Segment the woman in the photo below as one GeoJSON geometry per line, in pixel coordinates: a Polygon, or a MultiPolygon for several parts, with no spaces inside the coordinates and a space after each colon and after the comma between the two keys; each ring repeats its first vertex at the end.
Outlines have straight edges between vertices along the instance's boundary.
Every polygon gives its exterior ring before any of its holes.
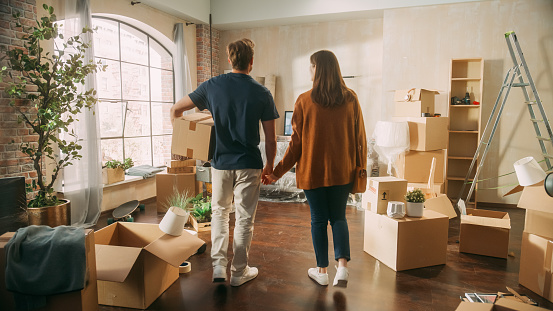
{"type": "Polygon", "coordinates": [[[272,174],[263,178],[265,184],[276,181],[296,164],[296,177],[297,187],[304,190],[311,212],[311,232],[318,267],[308,269],[308,275],[321,285],[328,285],[329,281],[327,270],[329,264],[327,227],[329,221],[332,228],[335,258],[339,262],[333,285],[347,287],[348,275],[347,263],[350,259],[349,233],[345,212],[347,200],[352,187],[356,162],[359,166],[366,167],[366,136],[360,107],[356,94],[346,86],[342,78],[337,58],[331,51],[322,50],[311,55],[311,78],[313,82],[313,88],[299,96],[296,102],[292,119],[293,132],[290,143],[282,161],[277,165],[272,174]],[[360,150],[362,157],[356,161],[356,144],[360,150]]]}

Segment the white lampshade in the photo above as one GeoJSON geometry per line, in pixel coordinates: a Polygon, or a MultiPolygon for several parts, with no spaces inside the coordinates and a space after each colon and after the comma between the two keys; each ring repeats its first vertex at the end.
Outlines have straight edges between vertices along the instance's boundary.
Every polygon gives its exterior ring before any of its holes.
{"type": "Polygon", "coordinates": [[[184,226],[188,219],[190,214],[182,209],[177,207],[170,207],[161,221],[159,225],[160,230],[167,234],[175,236],[181,236],[184,229],[184,226]]]}
{"type": "Polygon", "coordinates": [[[519,160],[514,163],[515,170],[520,186],[528,186],[533,185],[542,181],[545,179],[546,175],[545,171],[542,169],[533,157],[526,157],[519,160]]]}

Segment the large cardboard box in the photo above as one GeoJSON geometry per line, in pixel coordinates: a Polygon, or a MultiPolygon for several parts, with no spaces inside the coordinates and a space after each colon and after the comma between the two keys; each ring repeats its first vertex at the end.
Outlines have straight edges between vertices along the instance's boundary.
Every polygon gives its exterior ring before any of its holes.
{"type": "Polygon", "coordinates": [[[538,235],[549,239],[553,239],[553,213],[549,213],[527,209],[526,212],[524,231],[528,233],[538,235]]]}
{"type": "Polygon", "coordinates": [[[524,187],[517,206],[521,208],[530,209],[544,212],[553,213],[553,198],[548,195],[545,190],[543,181],[531,186],[524,187]]]}
{"type": "Polygon", "coordinates": [[[434,185],[433,189],[428,188],[428,183],[414,183],[408,182],[407,187],[407,191],[411,191],[415,189],[419,189],[424,192],[426,199],[431,198],[433,194],[437,194],[436,195],[444,193],[444,183],[434,183],[434,185]]]}
{"type": "Polygon", "coordinates": [[[196,173],[182,173],[178,174],[158,173],[156,176],[156,192],[157,212],[164,212],[167,210],[166,205],[167,201],[174,191],[178,191],[182,193],[187,191],[190,196],[195,196],[203,190],[198,188],[202,185],[196,182],[196,173]]]}
{"type": "MultiPolygon", "coordinates": [[[[86,258],[87,274],[85,288],[80,291],[71,292],[47,297],[47,307],[39,310],[43,311],[57,311],[61,310],[90,311],[94,311],[98,310],[98,293],[96,267],[95,246],[95,238],[94,231],[90,229],[85,229],[85,242],[86,258]]],[[[4,248],[8,241],[16,233],[12,232],[8,232],[0,237],[0,310],[16,310],[13,293],[6,290],[5,280],[5,275],[6,257],[4,248]]]]}
{"type": "Polygon", "coordinates": [[[408,180],[408,182],[417,183],[423,183],[428,182],[433,158],[436,158],[436,164],[434,178],[435,183],[444,183],[444,176],[446,157],[446,150],[437,150],[435,151],[409,151],[408,153],[400,155],[396,163],[396,169],[397,177],[408,180]]]}
{"type": "Polygon", "coordinates": [[[494,304],[484,303],[461,302],[455,311],[544,311],[548,309],[546,309],[536,306],[531,305],[511,299],[503,298],[498,298],[494,304]]]}
{"type": "Polygon", "coordinates": [[[405,202],[405,197],[407,186],[407,181],[405,180],[390,176],[383,177],[372,177],[368,179],[367,186],[367,190],[362,195],[362,207],[374,213],[382,214],[386,214],[387,210],[387,205],[389,201],[398,201],[405,202]]]}
{"type": "Polygon", "coordinates": [[[549,239],[525,232],[523,232],[520,263],[519,278],[519,283],[548,300],[553,302],[553,280],[552,276],[553,266],[552,262],[553,252],[553,241],[549,239]]]}
{"type": "Polygon", "coordinates": [[[159,224],[117,222],[96,232],[96,256],[98,279],[98,296],[99,304],[141,309],[147,309],[179,276],[179,265],[191,256],[204,244],[202,240],[185,231],[181,236],[172,236],[164,234],[159,228],[159,224]]]}
{"type": "Polygon", "coordinates": [[[403,90],[396,90],[394,95],[395,107],[394,117],[421,117],[421,113],[427,113],[434,115],[434,106],[435,95],[440,93],[434,90],[418,89],[407,89],[403,90]]]}
{"type": "Polygon", "coordinates": [[[203,161],[207,161],[211,160],[215,146],[214,122],[210,114],[202,113],[192,113],[194,114],[183,115],[182,117],[175,119],[173,126],[171,153],[194,159],[198,159],[203,161]]]}
{"type": "Polygon", "coordinates": [[[445,117],[393,117],[391,121],[407,121],[408,123],[410,139],[410,150],[423,151],[427,151],[447,149],[448,139],[448,134],[449,118],[445,117]]]}
{"type": "Polygon", "coordinates": [[[394,219],[387,216],[373,213],[365,212],[364,241],[364,251],[374,257],[387,266],[396,271],[446,264],[446,257],[449,221],[447,216],[430,210],[425,209],[422,218],[414,218],[406,217],[399,219],[394,219]]]}
{"type": "Polygon", "coordinates": [[[466,208],[467,215],[461,215],[459,252],[462,252],[502,258],[507,258],[508,253],[510,225],[510,219],[508,213],[504,212],[466,208]]]}

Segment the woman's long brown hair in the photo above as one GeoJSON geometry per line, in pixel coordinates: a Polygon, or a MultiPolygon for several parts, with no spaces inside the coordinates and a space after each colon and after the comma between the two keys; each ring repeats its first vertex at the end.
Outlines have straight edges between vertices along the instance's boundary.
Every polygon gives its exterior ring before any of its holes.
{"type": "Polygon", "coordinates": [[[325,50],[321,50],[311,55],[310,59],[311,65],[315,65],[315,71],[311,96],[313,102],[324,107],[336,107],[342,105],[346,102],[351,100],[354,96],[351,91],[347,87],[342,77],[338,61],[336,57],[331,51],[325,50]]]}

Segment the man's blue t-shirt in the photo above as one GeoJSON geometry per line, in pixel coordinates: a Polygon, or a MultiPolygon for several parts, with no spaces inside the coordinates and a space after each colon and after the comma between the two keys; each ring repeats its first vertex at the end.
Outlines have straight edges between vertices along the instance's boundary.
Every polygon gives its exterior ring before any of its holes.
{"type": "Polygon", "coordinates": [[[220,170],[253,169],[262,169],[263,165],[260,151],[258,147],[260,141],[259,122],[273,120],[279,118],[273,98],[268,89],[257,82],[249,75],[238,73],[228,73],[213,78],[203,83],[193,92],[188,95],[195,105],[201,110],[208,109],[212,114],[215,126],[216,144],[212,162],[213,167],[220,170]]]}

